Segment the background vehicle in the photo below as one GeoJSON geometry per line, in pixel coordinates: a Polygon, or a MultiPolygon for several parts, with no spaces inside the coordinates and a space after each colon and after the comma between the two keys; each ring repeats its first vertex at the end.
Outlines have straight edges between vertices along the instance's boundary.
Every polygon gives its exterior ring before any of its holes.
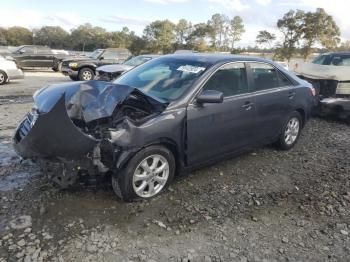
{"type": "Polygon", "coordinates": [[[315,58],[312,62],[314,64],[325,65],[344,66],[350,66],[350,52],[337,52],[333,53],[328,53],[322,54],[315,58]]]}
{"type": "Polygon", "coordinates": [[[2,85],[6,83],[10,80],[15,79],[23,79],[24,77],[22,70],[18,69],[18,68],[15,62],[6,59],[2,56],[0,54],[0,85],[2,85]]]}
{"type": "Polygon", "coordinates": [[[107,81],[112,81],[119,77],[122,74],[127,71],[131,70],[131,69],[144,63],[155,58],[160,57],[160,55],[141,55],[132,58],[128,60],[121,64],[114,64],[102,66],[97,68],[96,71],[96,80],[107,81]]]}
{"type": "Polygon", "coordinates": [[[60,53],[61,54],[55,53],[47,46],[31,45],[24,45],[20,46],[12,52],[10,56],[15,60],[19,68],[32,67],[52,68],[54,71],[58,71],[58,65],[59,61],[63,60],[63,59],[68,57],[68,55],[60,53]]]}
{"type": "Polygon", "coordinates": [[[68,83],[46,87],[37,92],[34,98],[35,106],[19,126],[14,137],[16,151],[24,158],[44,158],[48,166],[52,162],[59,163],[65,171],[57,180],[61,183],[69,178],[69,184],[78,176],[76,169],[81,174],[98,171],[96,175],[113,171],[112,183],[115,193],[126,201],[131,201],[137,198],[150,198],[160,193],[172,180],[176,172],[204,164],[265,144],[276,143],[283,149],[291,149],[298,140],[302,128],[309,117],[313,99],[313,94],[311,85],[287,71],[282,67],[270,61],[257,58],[226,55],[199,55],[173,55],[160,57],[137,67],[118,78],[113,84],[101,81],[89,81],[82,83],[68,83]]]}
{"type": "Polygon", "coordinates": [[[77,58],[67,59],[62,62],[61,72],[65,75],[69,76],[73,80],[77,81],[78,80],[82,81],[86,81],[94,79],[95,75],[96,68],[103,65],[115,64],[122,63],[129,58],[131,54],[129,50],[121,48],[109,48],[107,49],[97,49],[87,57],[81,57],[77,58]]]}
{"type": "Polygon", "coordinates": [[[317,115],[322,116],[332,116],[350,122],[350,52],[341,52],[339,53],[330,53],[322,54],[314,59],[311,63],[300,63],[296,64],[294,71],[300,78],[304,79],[312,84],[316,91],[317,97],[316,105],[314,110],[317,115]]]}

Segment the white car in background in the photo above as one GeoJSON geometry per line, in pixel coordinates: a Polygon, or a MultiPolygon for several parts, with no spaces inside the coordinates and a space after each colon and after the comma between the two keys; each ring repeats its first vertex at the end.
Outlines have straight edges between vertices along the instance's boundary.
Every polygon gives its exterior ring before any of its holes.
{"type": "Polygon", "coordinates": [[[6,83],[11,80],[16,79],[23,79],[24,77],[24,75],[21,69],[19,69],[14,61],[11,61],[6,59],[2,56],[0,54],[0,85],[2,85],[6,83]]]}

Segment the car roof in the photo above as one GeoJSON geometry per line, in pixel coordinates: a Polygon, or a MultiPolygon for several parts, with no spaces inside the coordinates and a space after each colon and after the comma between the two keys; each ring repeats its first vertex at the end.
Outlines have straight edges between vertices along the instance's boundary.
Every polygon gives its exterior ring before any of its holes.
{"type": "Polygon", "coordinates": [[[139,55],[134,57],[147,57],[154,58],[159,57],[162,55],[154,54],[142,54],[144,55],[139,55]]]}
{"type": "Polygon", "coordinates": [[[322,53],[319,55],[350,55],[350,52],[346,51],[342,51],[340,52],[332,52],[322,53]]]}
{"type": "Polygon", "coordinates": [[[263,62],[272,63],[272,60],[270,60],[258,57],[250,56],[232,55],[228,54],[206,53],[188,53],[184,54],[174,54],[164,56],[166,57],[172,57],[181,59],[185,60],[203,62],[211,64],[215,64],[225,62],[246,61],[259,62],[263,62]]]}

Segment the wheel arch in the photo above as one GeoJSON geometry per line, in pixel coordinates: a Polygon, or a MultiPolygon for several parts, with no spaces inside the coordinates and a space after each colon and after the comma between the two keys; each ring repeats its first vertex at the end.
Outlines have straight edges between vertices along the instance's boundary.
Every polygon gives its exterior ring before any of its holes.
{"type": "Polygon", "coordinates": [[[5,78],[4,85],[9,79],[8,75],[6,71],[0,69],[0,72],[4,74],[5,78]]]}
{"type": "Polygon", "coordinates": [[[306,126],[305,125],[307,116],[306,115],[306,111],[302,108],[298,108],[294,110],[299,113],[301,115],[302,121],[302,127],[306,126]]]}
{"type": "Polygon", "coordinates": [[[173,155],[175,160],[175,164],[176,168],[175,173],[176,175],[183,165],[183,159],[182,159],[179,147],[175,141],[169,138],[163,137],[164,138],[160,138],[155,141],[148,143],[145,145],[141,147],[136,151],[131,152],[126,156],[121,159],[117,160],[117,169],[121,169],[125,167],[132,158],[137,153],[145,148],[152,146],[162,146],[169,150],[173,155]]]}
{"type": "Polygon", "coordinates": [[[83,69],[87,68],[91,69],[94,73],[95,75],[96,73],[96,68],[98,68],[94,65],[90,64],[84,64],[80,66],[79,67],[78,72],[79,72],[83,69]]]}

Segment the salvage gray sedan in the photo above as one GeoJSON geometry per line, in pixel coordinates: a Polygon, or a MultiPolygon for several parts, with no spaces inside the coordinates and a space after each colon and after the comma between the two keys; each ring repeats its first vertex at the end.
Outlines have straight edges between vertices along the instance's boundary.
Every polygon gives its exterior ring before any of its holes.
{"type": "Polygon", "coordinates": [[[53,85],[43,88],[34,95],[34,105],[32,110],[20,124],[14,137],[14,147],[20,156],[40,161],[47,172],[55,171],[53,176],[56,182],[64,186],[72,184],[81,176],[111,174],[113,188],[116,194],[124,200],[129,201],[139,198],[150,198],[162,192],[179,172],[239,153],[261,145],[274,143],[283,149],[290,149],[295,145],[302,129],[310,115],[314,91],[310,85],[271,61],[258,58],[223,55],[192,54],[190,55],[169,55],[150,61],[131,70],[112,83],[93,81],[53,85]]]}

